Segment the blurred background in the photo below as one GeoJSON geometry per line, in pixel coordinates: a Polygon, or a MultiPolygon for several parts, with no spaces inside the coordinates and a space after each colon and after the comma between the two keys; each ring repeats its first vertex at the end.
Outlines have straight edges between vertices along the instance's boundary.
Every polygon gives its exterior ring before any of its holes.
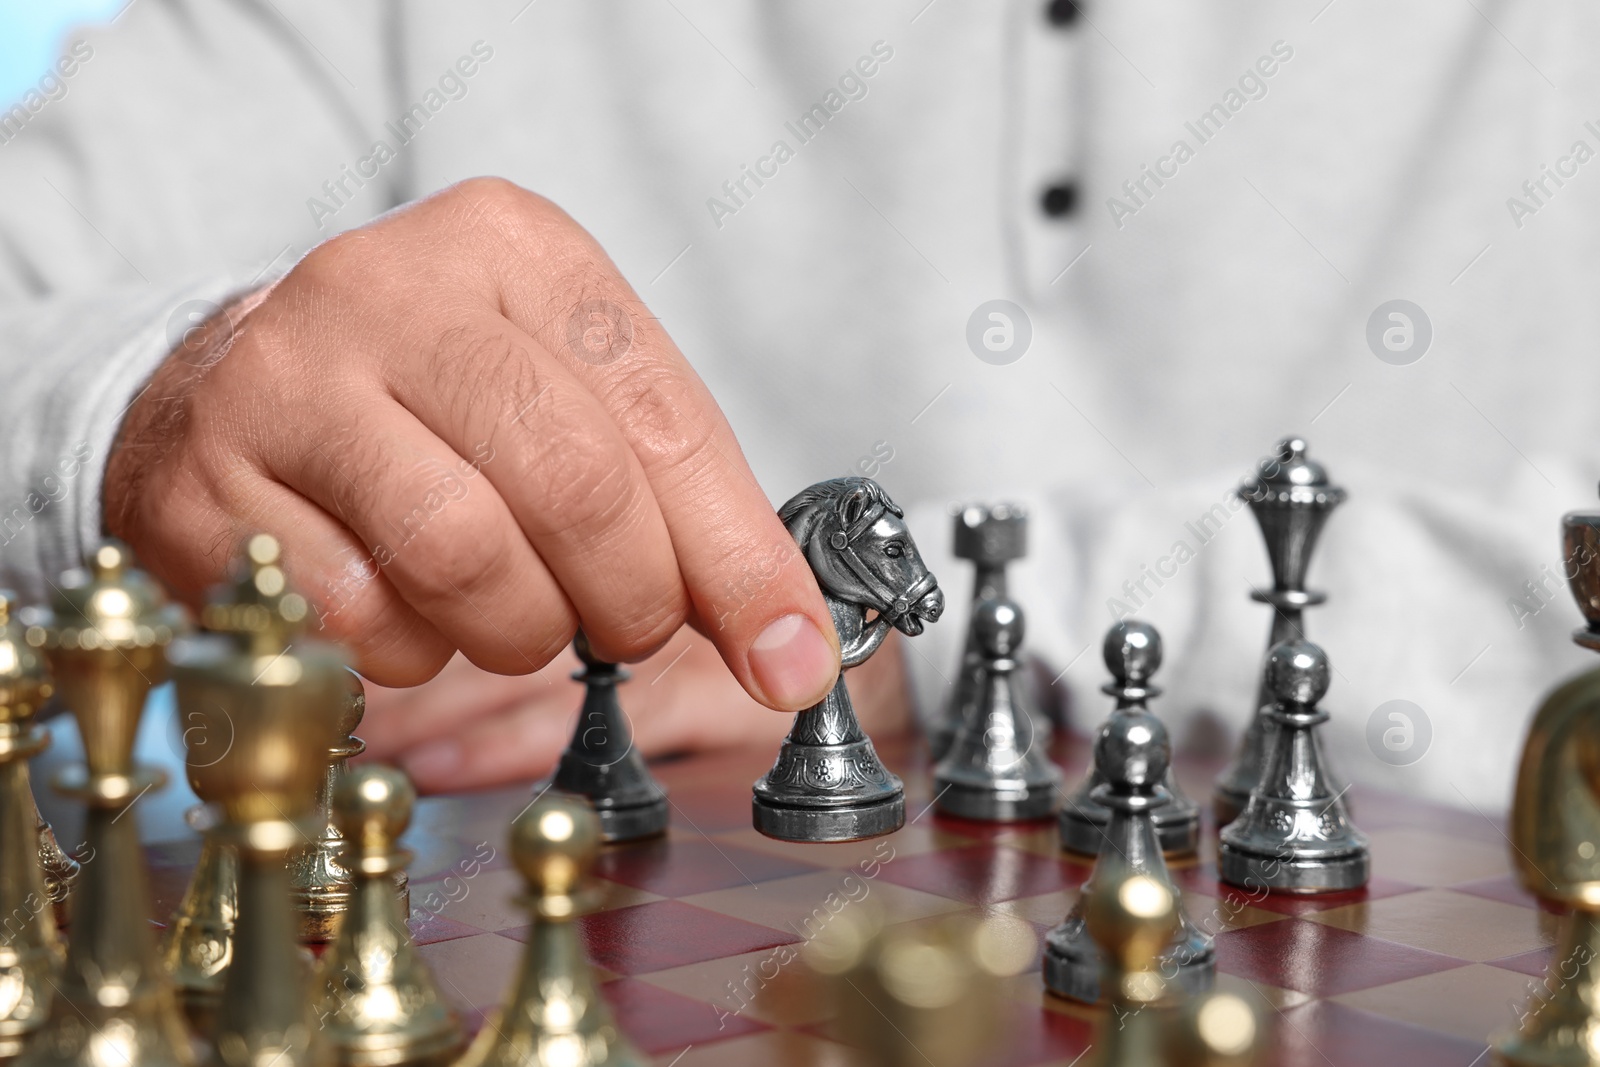
{"type": "Polygon", "coordinates": [[[128,4],[130,0],[51,0],[47,3],[31,3],[24,0],[0,0],[0,108],[9,106],[33,86],[61,51],[61,45],[74,27],[111,21],[128,4]]]}

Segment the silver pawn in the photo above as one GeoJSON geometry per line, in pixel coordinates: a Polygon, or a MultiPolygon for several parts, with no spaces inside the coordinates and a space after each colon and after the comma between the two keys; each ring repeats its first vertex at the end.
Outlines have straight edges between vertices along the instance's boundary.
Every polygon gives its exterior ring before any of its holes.
{"type": "Polygon", "coordinates": [[[979,658],[979,694],[949,749],[935,769],[935,806],[944,813],[968,819],[1004,822],[1045,818],[1052,812],[1062,776],[1049,759],[1044,742],[1035,735],[1033,722],[1021,700],[1017,671],[1025,624],[1022,609],[1009,599],[985,600],[974,609],[970,630],[976,641],[979,658]]]}
{"type": "MultiPolygon", "coordinates": [[[[1178,898],[1158,842],[1152,814],[1170,801],[1160,785],[1170,767],[1170,746],[1165,725],[1146,709],[1134,707],[1110,716],[1100,729],[1095,748],[1096,768],[1106,782],[1094,790],[1093,799],[1111,811],[1103,845],[1092,873],[1068,917],[1047,935],[1043,964],[1044,983],[1053,994],[1088,1003],[1101,1000],[1102,957],[1085,924],[1085,908],[1097,885],[1141,874],[1160,882],[1178,898]]],[[[1180,908],[1180,922],[1161,956],[1160,973],[1185,995],[1196,995],[1210,989],[1215,977],[1215,951],[1212,938],[1189,920],[1180,908]]]]}
{"type": "MultiPolygon", "coordinates": [[[[1015,504],[1002,503],[993,505],[966,505],[953,511],[953,555],[975,564],[971,608],[973,612],[985,601],[1008,597],[1007,564],[1024,557],[1027,550],[1028,515],[1025,509],[1015,504]]],[[[979,696],[982,688],[982,659],[970,619],[954,691],[932,727],[929,739],[932,758],[936,762],[945,756],[979,696]]],[[[1051,732],[1050,719],[1039,712],[1024,679],[1024,687],[1018,690],[1039,743],[1047,745],[1051,732]]]]}
{"type": "Polygon", "coordinates": [[[1366,836],[1351,824],[1341,790],[1335,789],[1327,773],[1316,727],[1329,718],[1318,706],[1329,685],[1329,662],[1323,650],[1310,642],[1290,640],[1271,649],[1264,673],[1274,703],[1264,711],[1272,724],[1264,771],[1242,814],[1222,831],[1219,852],[1219,874],[1223,881],[1239,886],[1308,894],[1353,890],[1367,884],[1370,855],[1366,836]]]}
{"type": "MultiPolygon", "coordinates": [[[[1138,620],[1125,620],[1110,627],[1103,642],[1103,658],[1113,680],[1102,686],[1102,691],[1116,699],[1112,717],[1132,711],[1147,713],[1147,701],[1161,694],[1161,689],[1150,681],[1162,663],[1162,645],[1159,633],[1152,625],[1138,620]]],[[[1094,791],[1106,781],[1093,761],[1084,782],[1062,807],[1058,826],[1062,848],[1083,855],[1099,855],[1104,840],[1111,811],[1093,798],[1094,791]]],[[[1160,783],[1170,798],[1169,803],[1157,809],[1152,816],[1162,851],[1171,856],[1189,856],[1197,851],[1200,837],[1200,811],[1198,805],[1182,791],[1170,766],[1160,783]]]]}

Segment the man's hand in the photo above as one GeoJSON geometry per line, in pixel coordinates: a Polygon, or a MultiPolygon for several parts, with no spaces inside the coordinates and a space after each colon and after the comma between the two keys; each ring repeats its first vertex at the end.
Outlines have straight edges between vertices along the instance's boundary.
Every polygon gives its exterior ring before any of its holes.
{"type": "Polygon", "coordinates": [[[665,645],[686,620],[708,635],[740,686],[767,707],[793,711],[819,701],[838,674],[838,640],[814,579],[748,468],[730,428],[702,382],[592,238],[554,205],[503,180],[475,178],[318,246],[235,322],[212,326],[222,343],[174,352],[128,414],[108,466],[104,499],[108,528],[131,544],[146,566],[189,600],[219,578],[240,539],[262,529],[280,538],[291,577],[317,608],[325,634],[354,648],[360,671],[381,685],[415,685],[437,674],[457,650],[478,667],[501,674],[533,673],[561,654],[581,624],[598,656],[621,662],[638,661],[665,645]]]}
{"type": "MultiPolygon", "coordinates": [[[[535,778],[548,774],[571,737],[583,698],[583,688],[568,677],[580,664],[570,649],[537,674],[524,677],[503,677],[485,673],[458,656],[431,682],[407,690],[367,685],[367,715],[357,732],[368,742],[367,757],[401,765],[424,792],[451,792],[535,778]]],[[[618,691],[637,749],[646,756],[757,744],[773,749],[794,722],[788,717],[761,714],[725,667],[713,644],[687,629],[656,654],[633,669],[633,679],[618,691]]],[[[880,740],[905,731],[912,721],[899,640],[896,634],[867,663],[845,674],[858,716],[869,734],[880,740]]]]}

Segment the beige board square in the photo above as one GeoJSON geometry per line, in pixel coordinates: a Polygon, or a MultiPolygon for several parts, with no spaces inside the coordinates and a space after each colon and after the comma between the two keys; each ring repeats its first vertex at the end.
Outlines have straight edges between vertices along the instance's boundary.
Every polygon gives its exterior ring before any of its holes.
{"type": "Polygon", "coordinates": [[[799,1027],[827,1019],[831,1014],[816,984],[810,979],[798,957],[799,945],[791,945],[702,962],[637,976],[639,980],[710,1005],[723,1012],[780,1027],[799,1027]]]}
{"type": "Polygon", "coordinates": [[[861,864],[892,862],[893,857],[921,854],[974,843],[970,839],[934,829],[929,820],[913,825],[909,824],[891,835],[859,841],[836,843],[804,843],[780,841],[765,836],[752,828],[713,835],[716,840],[814,865],[860,869],[861,864]]]}
{"type": "Polygon", "coordinates": [[[826,870],[814,873],[681,897],[685,903],[776,929],[808,941],[845,909],[870,902],[885,909],[890,922],[907,921],[964,909],[963,903],[866,877],[857,871],[826,870]]]}
{"type": "Polygon", "coordinates": [[[1078,894],[1074,891],[1057,891],[996,903],[991,906],[992,911],[1013,916],[1030,922],[1054,927],[1064,919],[1076,901],[1078,894]]]}
{"type": "Polygon", "coordinates": [[[482,934],[421,946],[417,949],[436,977],[441,996],[459,1012],[466,1013],[499,1005],[508,994],[523,951],[522,944],[494,934],[482,934]]]}
{"type": "Polygon", "coordinates": [[[1308,920],[1466,960],[1480,962],[1535,950],[1551,943],[1550,933],[1536,910],[1443,889],[1430,889],[1326,910],[1304,916],[1308,920]]]}
{"type": "Polygon", "coordinates": [[[1471,965],[1337,996],[1331,999],[1380,1016],[1452,1034],[1471,1041],[1488,1042],[1493,1034],[1515,1026],[1534,980],[1528,976],[1482,964],[1471,965]]]}
{"type": "Polygon", "coordinates": [[[674,1051],[654,1057],[657,1067],[782,1067],[855,1067],[860,1062],[842,1045],[807,1035],[788,1031],[773,1031],[740,1038],[690,1046],[687,1050],[674,1051]]]}
{"type": "Polygon", "coordinates": [[[603,894],[593,908],[592,913],[603,912],[668,899],[660,895],[644,890],[596,877],[595,884],[603,890],[603,894]]]}
{"type": "Polygon", "coordinates": [[[1423,830],[1395,827],[1369,833],[1373,871],[1382,877],[1421,886],[1444,886],[1503,875],[1511,871],[1507,845],[1503,842],[1479,842],[1423,830]]]}
{"type": "Polygon", "coordinates": [[[498,930],[528,922],[528,913],[512,901],[526,891],[523,879],[515,869],[483,870],[477,877],[469,880],[458,877],[445,881],[422,883],[412,887],[412,911],[425,911],[488,931],[498,930]]]}

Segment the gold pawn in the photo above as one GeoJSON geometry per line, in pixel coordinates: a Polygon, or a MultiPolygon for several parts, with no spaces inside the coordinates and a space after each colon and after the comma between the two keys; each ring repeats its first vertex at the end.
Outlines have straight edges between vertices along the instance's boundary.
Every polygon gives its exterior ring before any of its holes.
{"type": "Polygon", "coordinates": [[[158,962],[149,921],[149,887],[135,819],[124,817],[138,798],[165,782],[162,774],[133,766],[134,739],[148,694],[167,674],[166,649],[185,620],[148,576],[134,568],[127,547],[109,540],[92,552],[87,569],[70,571],[59,579],[50,611],[24,613],[26,643],[44,650],[61,697],[76,719],[87,765],[67,768],[57,777],[57,788],[86,802],[85,841],[95,859],[86,865],[72,896],[72,917],[65,964],[58,978],[48,1021],[23,1050],[18,1067],[189,1067],[194,1061],[171,985],[158,962]]]}
{"type": "MultiPolygon", "coordinates": [[[[1520,1012],[1517,1027],[1494,1036],[1495,1063],[1531,1067],[1600,1067],[1600,670],[1590,670],[1564,683],[1547,696],[1530,722],[1519,766],[1508,827],[1513,864],[1526,891],[1562,910],[1554,952],[1541,985],[1520,1012]]],[[[1571,635],[1576,644],[1600,652],[1600,514],[1575,512],[1562,516],[1563,542],[1569,588],[1588,624],[1571,635]]]]}
{"type": "Polygon", "coordinates": [[[188,812],[189,824],[203,835],[197,864],[162,945],[162,961],[172,979],[184,1011],[196,1033],[210,1033],[232,955],[232,939],[237,916],[238,851],[220,831],[220,823],[210,797],[200,794],[206,786],[190,773],[190,784],[204,803],[188,812]]]}
{"type": "Polygon", "coordinates": [[[572,921],[593,908],[597,894],[591,875],[600,849],[600,824],[592,808],[580,799],[548,792],[528,807],[511,825],[511,854],[528,887],[520,901],[532,914],[524,956],[507,1004],[490,1015],[456,1067],[644,1067],[648,1062],[618,1030],[600,994],[572,921]]]}
{"type": "Polygon", "coordinates": [[[967,917],[947,918],[934,923],[888,925],[886,913],[865,899],[836,914],[802,949],[801,957],[820,983],[838,1018],[845,1042],[864,1051],[867,1061],[885,1067],[947,1067],[982,1063],[995,1042],[1004,1039],[1005,1000],[1002,983],[1026,969],[1034,960],[1039,943],[1031,927],[1020,919],[996,913],[976,920],[967,917]]]}
{"type": "Polygon", "coordinates": [[[40,706],[53,692],[42,657],[23,640],[23,630],[10,616],[14,595],[0,589],[0,994],[0,1057],[16,1056],[28,1036],[45,1024],[52,995],[50,980],[62,961],[62,948],[34,836],[39,820],[29,780],[28,760],[48,747],[49,737],[33,720],[40,706]]]}
{"type": "Polygon", "coordinates": [[[180,712],[188,728],[188,771],[202,795],[215,796],[224,820],[219,833],[238,850],[239,870],[232,952],[216,1014],[211,1063],[220,1067],[304,1067],[328,1062],[326,1045],[319,1040],[307,997],[308,972],[297,943],[298,918],[290,896],[288,858],[311,838],[316,790],[324,775],[335,724],[344,700],[344,662],[335,648],[303,637],[306,600],[288,589],[276,540],[260,533],[247,542],[242,576],[230,590],[207,605],[202,617],[209,631],[174,646],[172,659],[180,712]],[[221,753],[210,749],[217,738],[221,753]]]}
{"type": "MultiPolygon", "coordinates": [[[[353,876],[344,860],[344,843],[332,810],[332,798],[351,761],[365,750],[365,743],[353,733],[364,717],[365,701],[363,682],[354,672],[346,673],[347,697],[338,726],[339,737],[329,751],[329,765],[316,797],[316,818],[323,827],[310,846],[298,851],[291,861],[291,879],[295,901],[300,914],[300,938],[308,943],[333,941],[340,921],[352,902],[353,876]]],[[[409,916],[410,901],[408,876],[403,868],[395,869],[393,891],[399,899],[404,915],[409,916]]]]}
{"type": "Polygon", "coordinates": [[[315,1011],[339,1067],[431,1067],[449,1062],[460,1049],[463,1037],[459,1020],[441,998],[431,974],[411,940],[405,914],[394,890],[394,876],[412,857],[396,843],[410,822],[416,793],[406,776],[393,768],[371,765],[353,769],[343,776],[332,796],[332,812],[345,848],[344,864],[354,877],[349,904],[334,941],[323,956],[314,988],[319,999],[315,1011]]]}
{"type": "Polygon", "coordinates": [[[1181,923],[1177,896],[1159,880],[1138,872],[1094,886],[1085,902],[1085,921],[1090,934],[1101,950],[1104,962],[1103,987],[1108,1005],[1097,1030],[1091,1067],[1150,1067],[1164,1062],[1164,1026],[1158,1014],[1168,995],[1167,987],[1158,970],[1158,959],[1181,923]]]}
{"type": "Polygon", "coordinates": [[[68,901],[81,869],[80,863],[61,847],[51,825],[38,814],[37,806],[30,791],[29,803],[34,809],[38,861],[42,870],[46,892],[58,925],[65,925],[69,917],[68,901]]]}

